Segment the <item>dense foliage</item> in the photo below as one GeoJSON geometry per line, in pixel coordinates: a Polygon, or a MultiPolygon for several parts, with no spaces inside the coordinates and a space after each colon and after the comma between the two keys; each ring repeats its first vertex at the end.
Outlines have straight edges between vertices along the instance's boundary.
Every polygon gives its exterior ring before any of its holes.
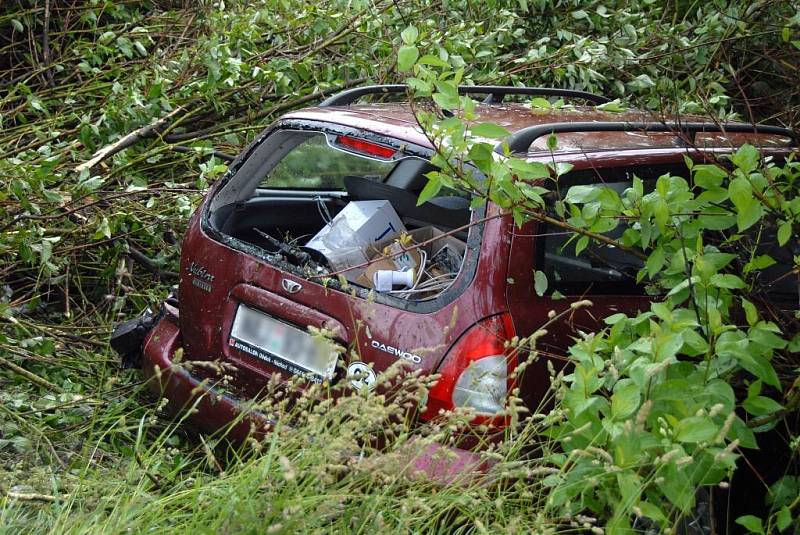
{"type": "MultiPolygon", "coordinates": [[[[537,0],[451,1],[220,2],[8,0],[0,14],[0,530],[73,532],[159,529],[254,531],[394,529],[533,532],[624,527],[643,517],[665,529],[695,509],[695,486],[724,483],[768,428],[780,431],[784,475],[759,484],[773,487],[740,524],[755,532],[792,531],[799,513],[800,479],[788,472],[797,462],[797,317],[764,318],[757,272],[771,261],[756,248],[763,227],[784,245],[800,233],[798,165],[759,161],[751,146],[735,154],[732,175],[713,165],[696,165],[687,176],[664,176],[652,192],[637,187],[621,195],[576,190],[565,199],[559,218],[579,233],[575,243],[584,247],[615,216],[639,223],[618,244],[647,256],[642,277],[661,287],[669,297],[638,317],[607,317],[608,330],[589,335],[570,350],[576,370],[555,378],[559,409],[525,423],[516,441],[504,443],[486,454],[501,461],[492,482],[441,488],[392,473],[392,453],[408,449],[408,429],[389,421],[404,401],[354,398],[335,412],[304,405],[296,409],[309,421],[304,432],[285,429],[253,456],[214,450],[218,437],[187,439],[139,394],[139,376],[120,371],[106,344],[112,323],[158,301],[174,281],[183,226],[202,192],[226,170],[225,161],[279,114],[340,88],[370,81],[402,81],[414,66],[415,89],[448,110],[470,108],[449,89],[454,80],[592,89],[618,99],[609,109],[638,105],[660,116],[695,113],[797,124],[800,12],[795,1],[701,2],[537,0]],[[356,448],[370,432],[386,426],[396,430],[384,458],[356,448]],[[535,462],[519,445],[539,443],[535,462]],[[370,458],[370,464],[355,463],[358,454],[370,458]]],[[[452,149],[426,193],[461,180],[448,163],[464,152],[501,178],[495,190],[476,192],[514,210],[519,220],[541,214],[541,193],[511,177],[554,178],[566,170],[534,168],[516,160],[487,160],[481,143],[468,137],[463,122],[427,120],[452,149]]],[[[446,440],[460,428],[455,421],[420,440],[446,440]]],[[[480,135],[497,135],[488,124],[480,135]]],[[[532,106],[560,105],[538,100],[532,106]]]]}

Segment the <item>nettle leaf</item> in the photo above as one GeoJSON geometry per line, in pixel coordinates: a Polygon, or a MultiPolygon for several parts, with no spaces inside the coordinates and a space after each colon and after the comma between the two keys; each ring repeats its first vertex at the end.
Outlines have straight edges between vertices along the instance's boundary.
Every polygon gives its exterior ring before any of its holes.
{"type": "Polygon", "coordinates": [[[470,133],[475,136],[495,139],[508,137],[510,133],[508,130],[494,123],[480,123],[470,127],[470,133]]]}
{"type": "Polygon", "coordinates": [[[111,232],[109,220],[105,217],[103,217],[93,236],[93,240],[98,240],[111,237],[111,232]]]}

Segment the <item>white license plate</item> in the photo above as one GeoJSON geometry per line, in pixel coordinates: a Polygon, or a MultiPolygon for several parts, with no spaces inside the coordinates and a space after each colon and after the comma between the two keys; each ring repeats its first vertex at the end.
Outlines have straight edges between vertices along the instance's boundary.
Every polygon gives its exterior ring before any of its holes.
{"type": "Polygon", "coordinates": [[[335,370],[338,354],[334,343],[313,336],[302,330],[277,320],[241,303],[238,307],[229,338],[229,346],[275,366],[292,374],[304,375],[314,382],[332,378],[335,370]]]}

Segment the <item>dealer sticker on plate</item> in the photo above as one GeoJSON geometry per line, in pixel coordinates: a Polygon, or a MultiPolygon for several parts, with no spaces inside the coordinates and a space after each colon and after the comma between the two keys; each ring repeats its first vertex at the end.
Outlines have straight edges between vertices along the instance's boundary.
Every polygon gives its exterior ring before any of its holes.
{"type": "Polygon", "coordinates": [[[232,326],[229,338],[229,346],[270,364],[291,374],[305,375],[315,383],[333,377],[339,352],[335,344],[319,337],[315,337],[300,329],[275,319],[266,314],[240,303],[232,326]]]}

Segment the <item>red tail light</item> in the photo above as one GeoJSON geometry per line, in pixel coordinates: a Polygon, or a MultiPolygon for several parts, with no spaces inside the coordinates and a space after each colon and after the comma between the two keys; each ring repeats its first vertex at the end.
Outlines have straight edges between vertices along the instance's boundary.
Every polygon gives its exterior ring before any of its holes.
{"type": "Polygon", "coordinates": [[[385,159],[390,159],[396,154],[396,149],[350,136],[340,135],[336,138],[338,144],[352,151],[385,159]]]}
{"type": "Polygon", "coordinates": [[[452,410],[458,407],[472,407],[479,416],[478,421],[486,421],[504,408],[506,396],[512,387],[512,374],[517,364],[517,358],[505,348],[505,342],[511,339],[515,334],[510,314],[503,314],[483,320],[469,330],[456,344],[451,350],[439,370],[441,377],[429,392],[426,411],[422,415],[423,419],[428,420],[437,416],[441,410],[452,410]]]}

